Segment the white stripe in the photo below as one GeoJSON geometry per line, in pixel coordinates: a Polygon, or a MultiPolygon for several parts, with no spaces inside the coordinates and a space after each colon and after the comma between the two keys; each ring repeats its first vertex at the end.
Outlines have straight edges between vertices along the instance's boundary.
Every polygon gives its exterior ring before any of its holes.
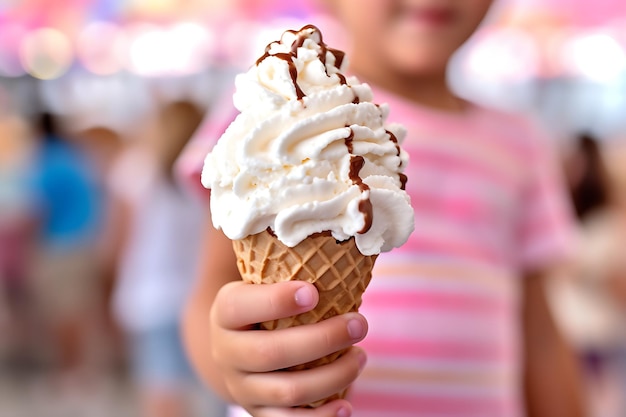
{"type": "Polygon", "coordinates": [[[363,395],[367,395],[368,391],[384,394],[421,396],[442,396],[462,398],[480,399],[489,398],[500,398],[512,395],[504,385],[481,386],[471,385],[464,383],[456,385],[449,383],[428,383],[421,381],[417,383],[410,381],[404,381],[400,382],[389,380],[382,380],[379,378],[369,380],[362,378],[356,381],[355,388],[363,395]]]}
{"type": "Polygon", "coordinates": [[[427,271],[421,272],[419,264],[397,264],[403,268],[396,268],[405,270],[405,275],[398,275],[390,276],[386,274],[382,265],[374,268],[372,280],[367,291],[373,291],[378,290],[388,292],[396,291],[402,293],[409,291],[424,293],[460,294],[482,297],[492,297],[507,303],[517,300],[520,282],[513,277],[502,275],[490,275],[470,272],[468,268],[455,270],[449,269],[452,273],[460,277],[471,274],[483,277],[494,283],[488,286],[483,282],[477,282],[466,278],[456,279],[452,276],[442,280],[436,276],[426,276],[427,271]]]}
{"type": "MultiPolygon", "coordinates": [[[[392,266],[396,264],[402,263],[409,266],[444,267],[448,270],[457,269],[463,272],[470,272],[483,274],[512,276],[512,272],[511,268],[507,266],[496,265],[479,260],[470,258],[461,259],[457,256],[444,253],[438,254],[426,254],[419,251],[404,250],[401,248],[393,251],[382,253],[379,256],[376,265],[384,265],[388,263],[392,266]]],[[[414,233],[421,233],[417,229],[414,233]]]]}

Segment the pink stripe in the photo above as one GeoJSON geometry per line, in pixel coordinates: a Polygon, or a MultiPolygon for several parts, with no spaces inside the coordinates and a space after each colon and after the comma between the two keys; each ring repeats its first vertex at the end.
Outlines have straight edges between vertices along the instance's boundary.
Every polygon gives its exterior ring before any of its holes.
{"type": "Polygon", "coordinates": [[[403,291],[390,291],[380,288],[370,294],[366,294],[367,309],[377,309],[383,312],[390,310],[403,309],[410,310],[417,313],[427,310],[441,310],[451,313],[459,312],[465,315],[477,314],[492,315],[509,314],[511,309],[510,304],[504,300],[492,297],[469,294],[456,294],[440,293],[429,291],[413,291],[404,289],[403,291]]]}
{"type": "Polygon", "coordinates": [[[445,153],[445,150],[419,148],[410,150],[411,164],[421,167],[432,167],[437,170],[442,171],[453,171],[467,175],[475,175],[487,179],[489,185],[495,183],[505,188],[516,187],[517,183],[514,178],[505,176],[503,172],[495,167],[484,163],[484,160],[472,160],[466,155],[456,155],[445,153]]]}
{"type": "Polygon", "coordinates": [[[491,148],[495,147],[506,150],[509,155],[515,155],[519,160],[524,161],[535,160],[537,155],[533,152],[534,148],[530,144],[535,144],[538,133],[525,119],[513,116],[491,113],[487,114],[483,113],[483,117],[477,125],[474,131],[472,138],[468,138],[467,131],[460,133],[461,140],[476,140],[482,142],[484,146],[491,148]]]}
{"type": "MultiPolygon", "coordinates": [[[[525,219],[526,221],[522,224],[523,228],[521,231],[524,235],[537,236],[545,236],[557,232],[570,231],[567,227],[570,223],[571,217],[565,206],[557,206],[555,201],[553,205],[546,204],[539,207],[538,206],[528,208],[535,211],[530,216],[525,219]]],[[[553,194],[557,194],[557,190],[554,190],[553,194]]]]}
{"type": "MultiPolygon", "coordinates": [[[[523,118],[490,111],[486,112],[481,108],[481,113],[472,121],[470,125],[458,123],[458,120],[445,120],[429,130],[427,137],[440,137],[445,136],[445,140],[450,143],[471,141],[476,144],[476,149],[482,148],[501,149],[509,155],[515,155],[521,160],[527,160],[536,156],[533,152],[533,147],[529,145],[536,140],[538,132],[523,118]],[[532,142],[528,142],[530,137],[532,142]]],[[[415,120],[415,112],[403,121],[415,120]]],[[[422,122],[429,125],[430,120],[422,122]]]]}
{"type": "Polygon", "coordinates": [[[571,230],[567,228],[568,223],[564,217],[558,218],[555,216],[551,218],[545,217],[541,219],[535,219],[531,222],[527,222],[521,232],[521,236],[527,246],[535,244],[545,244],[546,241],[558,242],[567,241],[572,238],[572,235],[565,232],[571,230]]]}
{"type": "Polygon", "coordinates": [[[442,138],[447,141],[452,137],[457,137],[463,141],[479,141],[490,147],[509,147],[512,153],[519,155],[521,159],[527,159],[531,153],[531,148],[528,144],[528,137],[536,138],[537,133],[533,127],[525,118],[480,107],[474,107],[468,119],[462,119],[451,114],[434,112],[417,107],[412,103],[390,95],[383,90],[375,89],[376,102],[388,102],[392,109],[388,122],[399,122],[405,124],[409,133],[409,139],[413,137],[422,138],[442,138]]]}
{"type": "Polygon", "coordinates": [[[472,397],[466,398],[438,395],[422,395],[410,394],[404,395],[391,393],[369,392],[356,389],[353,395],[349,399],[355,406],[355,411],[358,416],[358,409],[366,410],[371,413],[379,410],[381,416],[388,416],[394,413],[404,413],[413,412],[417,415],[443,415],[448,416],[452,415],[465,416],[494,416],[505,417],[514,415],[513,401],[509,399],[493,397],[481,398],[472,397]]]}
{"type": "Polygon", "coordinates": [[[488,343],[483,344],[470,342],[415,340],[389,337],[381,338],[367,337],[362,345],[368,353],[374,356],[382,356],[393,357],[397,359],[418,358],[422,360],[430,360],[464,362],[472,362],[476,361],[496,363],[510,363],[514,357],[512,349],[508,349],[500,344],[488,343]]]}
{"type": "Polygon", "coordinates": [[[443,236],[436,237],[432,236],[425,236],[416,231],[406,244],[404,250],[409,250],[418,253],[426,254],[431,253],[440,253],[449,256],[460,256],[467,259],[487,261],[493,264],[499,264],[506,260],[503,255],[494,250],[491,250],[486,247],[479,245],[477,241],[469,242],[464,242],[460,241],[452,242],[443,236]]]}
{"type": "Polygon", "coordinates": [[[450,221],[454,221],[458,222],[462,225],[474,224],[478,223],[483,224],[492,224],[494,220],[510,216],[510,211],[504,202],[512,197],[504,193],[500,194],[494,194],[492,200],[486,200],[477,195],[476,189],[469,195],[463,195],[459,194],[451,195],[440,195],[424,190],[420,190],[411,194],[411,201],[414,208],[419,212],[427,212],[436,214],[438,218],[446,217],[450,221]]]}

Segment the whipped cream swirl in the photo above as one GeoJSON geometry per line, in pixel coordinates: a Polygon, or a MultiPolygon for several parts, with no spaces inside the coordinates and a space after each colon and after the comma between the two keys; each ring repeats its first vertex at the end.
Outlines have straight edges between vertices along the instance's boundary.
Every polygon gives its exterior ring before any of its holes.
{"type": "Polygon", "coordinates": [[[330,232],[339,242],[354,237],[361,253],[371,256],[404,244],[414,227],[413,210],[404,187],[407,179],[402,172],[408,161],[408,155],[400,146],[406,134],[405,128],[399,124],[385,125],[389,110],[387,104],[375,105],[370,87],[354,77],[347,77],[341,72],[346,63],[343,52],[327,47],[317,27],[308,25],[297,31],[285,31],[280,40],[269,44],[265,52],[248,71],[236,77],[235,106],[240,112],[205,159],[202,180],[204,186],[211,189],[210,205],[213,224],[234,241],[269,228],[286,245],[293,247],[313,233],[330,232]]]}

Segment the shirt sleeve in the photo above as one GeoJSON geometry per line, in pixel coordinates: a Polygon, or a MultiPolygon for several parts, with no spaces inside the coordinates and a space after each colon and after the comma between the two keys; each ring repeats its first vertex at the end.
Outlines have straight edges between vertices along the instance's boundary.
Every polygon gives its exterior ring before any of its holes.
{"type": "Polygon", "coordinates": [[[202,197],[208,197],[209,193],[201,184],[201,175],[205,157],[212,149],[216,142],[236,116],[237,112],[232,103],[232,94],[225,94],[218,102],[209,113],[205,116],[204,120],[192,138],[183,150],[176,162],[175,169],[175,174],[178,180],[184,187],[189,189],[195,194],[202,197]]]}
{"type": "Polygon", "coordinates": [[[527,163],[528,175],[523,189],[521,209],[519,219],[519,249],[520,263],[523,270],[528,271],[542,270],[561,263],[571,262],[574,258],[578,242],[573,213],[572,205],[567,193],[563,173],[558,163],[555,143],[548,138],[538,128],[529,126],[528,142],[530,146],[527,163]]]}

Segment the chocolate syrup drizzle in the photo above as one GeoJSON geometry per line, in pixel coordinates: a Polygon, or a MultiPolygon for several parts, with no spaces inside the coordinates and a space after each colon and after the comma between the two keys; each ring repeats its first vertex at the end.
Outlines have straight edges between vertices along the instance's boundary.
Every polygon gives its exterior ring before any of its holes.
{"type": "MultiPolygon", "coordinates": [[[[326,63],[326,56],[329,51],[335,58],[335,67],[340,68],[344,60],[345,56],[344,52],[327,46],[323,41],[321,31],[315,26],[310,24],[302,27],[299,31],[291,30],[286,31],[297,36],[292,44],[290,53],[280,53],[272,54],[269,52],[272,46],[280,41],[273,41],[266,46],[264,54],[255,62],[257,66],[264,60],[271,56],[284,60],[288,64],[290,76],[296,92],[297,99],[301,100],[306,96],[297,82],[297,70],[293,61],[297,56],[297,52],[298,48],[302,47],[305,41],[310,35],[304,32],[311,30],[319,36],[319,40],[320,52],[317,54],[324,67],[327,76],[329,75],[326,63]]],[[[342,85],[347,85],[347,81],[344,75],[340,73],[336,73],[342,85]]],[[[359,100],[356,94],[353,103],[358,104],[359,100]]]]}
{"type": "MultiPolygon", "coordinates": [[[[390,139],[395,145],[397,152],[397,156],[401,156],[401,149],[398,142],[397,138],[391,131],[387,130],[386,129],[386,133],[389,135],[390,139]]],[[[401,189],[405,191],[407,181],[407,177],[404,173],[399,173],[399,179],[401,183],[401,189]]],[[[397,167],[401,168],[403,164],[403,163],[400,157],[400,161],[397,167]]]]}
{"type": "MultiPolygon", "coordinates": [[[[359,174],[365,163],[365,159],[359,155],[353,155],[353,147],[354,131],[350,128],[350,134],[344,140],[350,156],[350,164],[349,177],[353,184],[357,185],[362,193],[370,189],[368,185],[364,183],[359,174]]],[[[364,227],[357,233],[361,234],[365,233],[372,227],[373,209],[370,199],[360,200],[358,208],[363,215],[364,219],[364,227]]]]}
{"type": "MultiPolygon", "coordinates": [[[[284,60],[288,64],[290,76],[296,92],[297,99],[302,100],[306,95],[302,90],[297,81],[297,70],[293,61],[297,56],[297,52],[298,48],[302,47],[305,41],[310,35],[304,32],[311,30],[319,36],[319,40],[320,52],[317,54],[324,67],[327,77],[328,75],[328,69],[326,65],[326,56],[329,51],[335,58],[335,66],[340,69],[345,57],[345,52],[327,46],[323,41],[321,31],[315,26],[310,24],[303,27],[298,31],[291,30],[287,31],[297,36],[293,43],[292,42],[290,53],[278,53],[272,54],[269,52],[272,46],[281,42],[275,41],[270,43],[266,46],[264,54],[255,62],[257,66],[264,60],[271,56],[284,60]]],[[[354,132],[350,128],[350,134],[345,139],[345,143],[350,155],[350,162],[349,179],[364,193],[370,189],[368,185],[364,183],[359,174],[365,163],[364,157],[359,155],[353,155],[353,146],[354,132]]],[[[373,209],[370,199],[364,199],[359,202],[358,210],[363,214],[364,220],[364,227],[357,233],[361,234],[365,233],[372,227],[373,209]]],[[[397,155],[400,156],[400,148],[397,139],[393,133],[387,130],[386,132],[389,136],[391,141],[395,143],[397,150],[397,155]]],[[[407,178],[405,174],[399,173],[401,188],[405,189],[407,178]]],[[[347,85],[346,77],[340,73],[335,73],[339,78],[341,85],[347,85]]],[[[360,100],[357,94],[354,94],[353,104],[359,104],[360,100]]],[[[402,160],[399,166],[402,167],[402,160]]]]}

